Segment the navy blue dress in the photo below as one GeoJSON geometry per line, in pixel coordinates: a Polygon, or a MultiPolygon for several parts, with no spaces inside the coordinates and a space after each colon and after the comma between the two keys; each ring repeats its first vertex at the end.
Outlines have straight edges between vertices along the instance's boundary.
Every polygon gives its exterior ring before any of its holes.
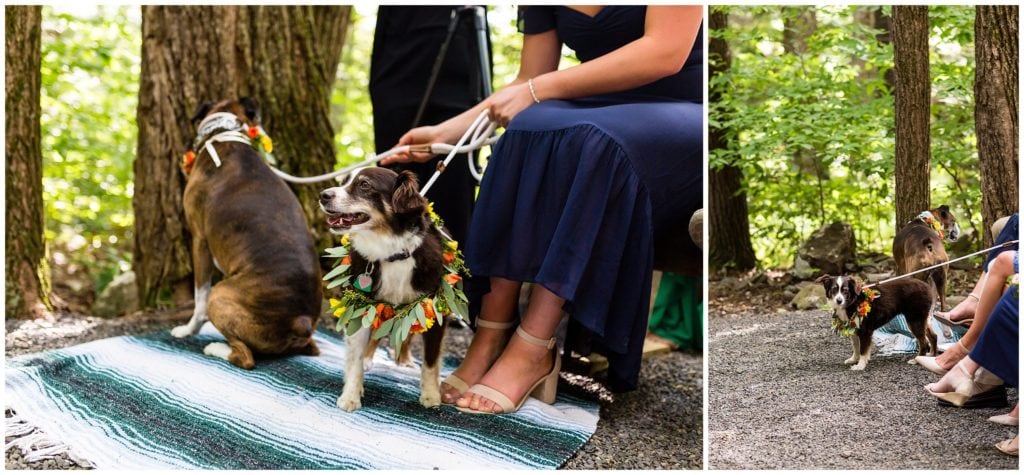
{"type": "MultiPolygon", "coordinates": [[[[471,274],[538,283],[567,301],[565,311],[593,338],[592,347],[609,357],[609,383],[615,391],[636,388],[649,309],[655,235],[687,219],[702,206],[703,94],[702,37],[698,35],[685,66],[678,74],[629,91],[573,100],[548,100],[531,106],[516,115],[493,148],[474,212],[465,253],[471,274]]],[[[530,6],[524,13],[523,33],[534,34],[556,29],[560,40],[573,49],[581,61],[589,61],[643,36],[646,6],[605,6],[594,18],[566,7],[530,6]]],[[[678,236],[680,245],[693,246],[688,236],[678,236]]]]}

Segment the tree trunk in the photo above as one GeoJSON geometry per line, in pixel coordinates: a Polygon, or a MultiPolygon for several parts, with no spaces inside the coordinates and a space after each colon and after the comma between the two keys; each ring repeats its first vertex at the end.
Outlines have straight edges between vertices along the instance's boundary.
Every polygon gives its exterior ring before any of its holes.
{"type": "Polygon", "coordinates": [[[893,6],[892,22],[895,78],[895,186],[896,228],[900,227],[922,211],[930,208],[930,130],[929,126],[930,118],[929,27],[927,6],[893,6]]]}
{"type": "Polygon", "coordinates": [[[5,227],[6,251],[6,276],[5,291],[6,313],[9,317],[43,317],[49,315],[49,275],[45,254],[42,184],[42,163],[40,130],[41,58],[41,6],[6,6],[5,102],[6,164],[6,223],[5,227]]]}
{"type": "MultiPolygon", "coordinates": [[[[143,6],[142,68],[138,112],[139,140],[135,170],[136,182],[133,202],[136,218],[134,265],[142,305],[151,305],[162,290],[173,290],[177,302],[186,299],[191,288],[190,236],[183,219],[182,196],[185,182],[179,171],[179,161],[196,133],[189,119],[202,102],[249,96],[260,101],[263,127],[274,140],[274,153],[283,171],[301,176],[325,173],[333,168],[336,161],[329,115],[330,94],[347,29],[351,7],[341,6],[143,6]]],[[[326,244],[329,239],[325,224],[317,212],[316,198],[320,185],[292,186],[305,211],[314,237],[326,244]]]]}
{"type": "Polygon", "coordinates": [[[991,245],[993,237],[989,228],[996,219],[1016,212],[1018,207],[1018,67],[1018,6],[980,6],[976,8],[975,33],[976,73],[975,82],[975,127],[980,166],[984,245],[991,245]]]}
{"type": "MultiPolygon", "coordinates": [[[[709,260],[711,267],[716,269],[733,268],[739,270],[746,270],[756,267],[756,257],[751,245],[746,194],[742,186],[742,172],[737,166],[727,165],[709,171],[709,234],[708,238],[709,260]]],[[[709,46],[709,72],[712,78],[728,71],[731,59],[727,41],[711,35],[709,46]]],[[[726,131],[718,128],[711,128],[709,132],[709,150],[725,150],[728,146],[726,131]]],[[[712,7],[709,20],[710,30],[722,30],[728,27],[728,15],[712,7]]],[[[722,92],[721,88],[713,87],[709,92],[709,102],[714,103],[719,102],[722,92]]],[[[719,122],[725,118],[719,117],[719,122]]]]}

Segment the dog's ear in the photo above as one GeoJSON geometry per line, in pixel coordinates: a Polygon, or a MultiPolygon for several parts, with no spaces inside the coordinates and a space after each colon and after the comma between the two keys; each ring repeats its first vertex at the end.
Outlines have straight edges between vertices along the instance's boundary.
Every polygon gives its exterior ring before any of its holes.
{"type": "Polygon", "coordinates": [[[852,295],[857,296],[855,295],[860,295],[862,288],[861,284],[855,279],[851,277],[848,284],[852,292],[851,296],[852,295]]]}
{"type": "Polygon", "coordinates": [[[249,97],[243,97],[239,99],[239,101],[243,108],[245,115],[252,121],[258,124],[260,123],[260,105],[256,99],[249,97]]]}
{"type": "Polygon", "coordinates": [[[427,208],[427,200],[420,194],[416,175],[410,171],[406,170],[399,173],[396,179],[392,199],[392,206],[396,214],[421,213],[427,208]]]}
{"type": "Polygon", "coordinates": [[[831,275],[826,274],[819,277],[814,281],[817,283],[821,283],[826,288],[830,287],[834,279],[831,275]]]}
{"type": "Polygon", "coordinates": [[[190,122],[194,125],[206,116],[212,108],[214,104],[213,102],[203,102],[197,109],[194,115],[191,117],[190,122]]]}
{"type": "Polygon", "coordinates": [[[950,208],[946,205],[942,205],[937,208],[939,212],[942,219],[946,219],[949,215],[950,211],[950,208]]]}

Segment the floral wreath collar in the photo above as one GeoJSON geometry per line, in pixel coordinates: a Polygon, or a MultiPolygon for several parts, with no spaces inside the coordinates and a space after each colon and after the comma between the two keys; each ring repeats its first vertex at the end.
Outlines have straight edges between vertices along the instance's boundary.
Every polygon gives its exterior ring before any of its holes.
{"type": "Polygon", "coordinates": [[[944,239],[944,231],[941,224],[934,216],[930,211],[924,211],[916,216],[911,222],[915,220],[920,220],[937,232],[940,239],[944,239]]]}
{"type": "Polygon", "coordinates": [[[191,149],[184,154],[181,164],[181,169],[186,176],[191,173],[198,154],[196,150],[207,152],[217,167],[221,167],[221,160],[213,145],[214,143],[227,142],[237,142],[251,145],[269,165],[276,165],[276,160],[272,154],[273,144],[271,139],[260,125],[251,127],[238,119],[235,115],[229,112],[217,112],[209,115],[200,123],[191,149]]]}
{"type": "MultiPolygon", "coordinates": [[[[326,257],[336,258],[335,267],[323,277],[327,289],[341,288],[340,298],[329,298],[332,315],[338,318],[336,330],[350,336],[364,328],[373,329],[372,338],[379,339],[389,335],[391,344],[397,349],[410,335],[424,332],[433,327],[438,317],[453,314],[461,319],[468,315],[468,300],[462,288],[462,275],[469,275],[457,243],[442,232],[444,267],[446,271],[435,291],[421,295],[410,302],[397,305],[384,301],[376,300],[371,297],[374,286],[372,275],[374,263],[370,263],[361,275],[353,275],[351,252],[352,247],[348,235],[342,235],[341,246],[325,249],[326,257]]],[[[443,220],[433,211],[432,203],[426,208],[433,225],[439,230],[443,229],[443,220]]],[[[404,252],[391,257],[399,257],[410,253],[404,252]]]]}
{"type": "Polygon", "coordinates": [[[836,312],[833,313],[831,325],[833,332],[841,336],[850,336],[859,328],[863,320],[871,311],[871,303],[880,295],[879,291],[868,288],[864,288],[861,292],[863,298],[857,306],[857,312],[846,321],[843,321],[836,312]]]}

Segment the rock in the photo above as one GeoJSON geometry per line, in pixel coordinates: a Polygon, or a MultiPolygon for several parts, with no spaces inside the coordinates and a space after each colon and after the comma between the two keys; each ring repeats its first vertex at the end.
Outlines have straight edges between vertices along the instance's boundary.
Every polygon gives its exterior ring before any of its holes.
{"type": "Polygon", "coordinates": [[[847,263],[855,262],[856,243],[852,228],[848,223],[834,222],[815,231],[799,250],[797,256],[807,262],[810,266],[818,268],[824,273],[835,275],[842,273],[847,263]]]}
{"type": "Polygon", "coordinates": [[[109,284],[97,297],[91,311],[96,315],[103,317],[112,317],[121,315],[138,310],[139,304],[136,283],[136,276],[132,270],[115,277],[109,284]]]}
{"type": "Polygon", "coordinates": [[[819,271],[811,267],[809,263],[798,255],[795,259],[792,271],[792,274],[798,279],[804,280],[811,278],[820,273],[819,271]]]}
{"type": "Polygon", "coordinates": [[[812,283],[804,283],[805,285],[800,285],[800,290],[792,299],[790,303],[790,307],[797,310],[820,309],[826,302],[826,297],[823,285],[812,283]]]}
{"type": "Polygon", "coordinates": [[[740,279],[730,276],[722,278],[719,282],[721,286],[725,287],[731,290],[737,290],[744,286],[744,283],[740,279]]]}

